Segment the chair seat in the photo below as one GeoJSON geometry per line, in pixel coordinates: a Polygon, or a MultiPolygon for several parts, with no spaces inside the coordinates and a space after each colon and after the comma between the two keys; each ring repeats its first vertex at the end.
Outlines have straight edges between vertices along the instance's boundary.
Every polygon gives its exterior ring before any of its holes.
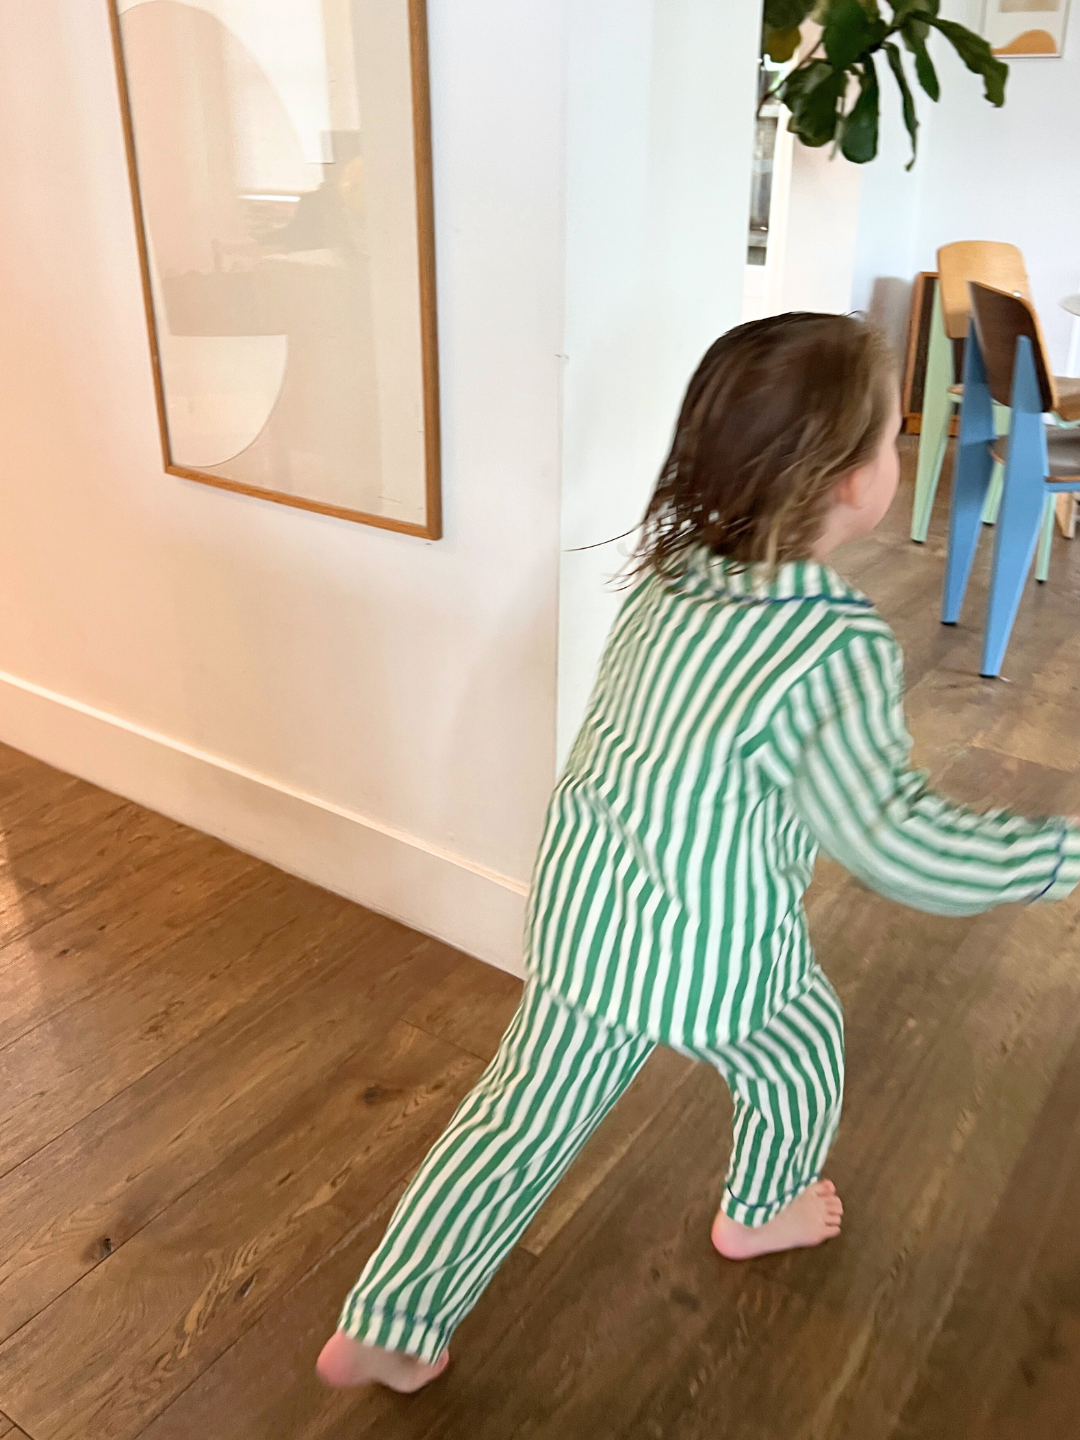
{"type": "MultiPolygon", "coordinates": [[[[1053,481],[1076,480],[1080,489],[1080,429],[1065,429],[1052,425],[1046,427],[1049,472],[1046,478],[1053,481]]],[[[1004,465],[1008,457],[1008,436],[1000,436],[990,447],[993,459],[1004,465]]]]}
{"type": "Polygon", "coordinates": [[[1080,378],[1055,377],[1054,383],[1058,394],[1058,401],[1057,412],[1063,420],[1072,421],[1080,420],[1080,378]]]}
{"type": "MultiPolygon", "coordinates": [[[[1055,377],[1055,385],[1058,397],[1057,413],[1062,420],[1071,422],[1080,420],[1080,378],[1055,377]]],[[[962,399],[963,384],[956,384],[949,387],[948,395],[962,399]]]]}

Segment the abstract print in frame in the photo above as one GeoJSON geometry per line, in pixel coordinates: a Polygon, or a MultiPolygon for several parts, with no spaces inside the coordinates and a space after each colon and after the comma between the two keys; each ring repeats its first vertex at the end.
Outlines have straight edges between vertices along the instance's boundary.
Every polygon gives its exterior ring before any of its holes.
{"type": "Polygon", "coordinates": [[[441,533],[438,378],[426,0],[109,0],[165,468],[172,475],[435,540],[441,533]]]}
{"type": "Polygon", "coordinates": [[[985,0],[983,35],[996,55],[1009,58],[1057,58],[1062,56],[1068,19],[1069,0],[985,0]]]}

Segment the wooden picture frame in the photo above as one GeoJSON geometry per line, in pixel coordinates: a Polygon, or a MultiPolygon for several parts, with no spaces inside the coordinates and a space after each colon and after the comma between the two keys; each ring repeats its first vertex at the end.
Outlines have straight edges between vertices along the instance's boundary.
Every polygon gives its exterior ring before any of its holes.
{"type": "Polygon", "coordinates": [[[980,34],[988,41],[994,54],[1009,60],[1024,58],[1062,58],[1069,17],[1069,0],[985,0],[980,34]]]}
{"type": "MultiPolygon", "coordinates": [[[[442,538],[441,474],[437,314],[426,0],[380,0],[383,9],[373,12],[377,26],[390,14],[393,5],[401,6],[397,54],[404,56],[402,25],[407,17],[408,80],[411,93],[407,102],[402,89],[396,100],[399,112],[411,114],[412,198],[398,202],[398,213],[415,207],[415,230],[407,237],[408,243],[402,246],[400,225],[396,233],[397,251],[383,239],[381,254],[391,256],[409,253],[415,243],[415,291],[407,274],[403,283],[398,275],[395,284],[367,287],[373,309],[379,303],[394,321],[399,295],[408,295],[407,303],[401,303],[401,313],[409,316],[410,325],[383,323],[393,347],[404,348],[398,338],[409,333],[414,343],[405,361],[396,348],[385,369],[393,380],[406,374],[407,385],[382,384],[374,400],[368,387],[359,385],[360,374],[342,377],[341,372],[323,366],[347,403],[337,407],[348,431],[368,438],[370,451],[377,451],[378,461],[369,466],[366,480],[370,492],[373,475],[377,484],[401,484],[401,496],[379,494],[380,505],[341,503],[341,496],[304,492],[304,485],[289,476],[289,489],[253,482],[247,476],[221,473],[221,464],[185,463],[170,430],[169,370],[163,352],[163,328],[169,307],[162,303],[163,277],[154,271],[155,237],[148,223],[145,191],[148,177],[139,171],[138,123],[125,51],[125,17],[138,13],[141,0],[107,0],[141,277],[164,471],[168,474],[266,500],[431,540],[442,538]],[[363,431],[359,421],[354,421],[352,403],[359,409],[362,397],[370,414],[377,413],[382,422],[387,411],[408,415],[407,423],[385,425],[377,431],[377,446],[370,438],[375,427],[363,431]],[[383,461],[384,447],[407,457],[409,463],[395,466],[383,461]],[[358,381],[355,391],[344,388],[353,377],[358,381]]],[[[181,0],[154,0],[160,16],[202,27],[217,21],[207,13],[212,7],[182,5],[181,0]]],[[[265,438],[283,394],[293,353],[290,351],[291,333],[285,335],[281,383],[261,428],[241,456],[249,456],[261,441],[264,453],[270,447],[265,438]]],[[[259,340],[278,333],[267,329],[219,329],[180,332],[185,340],[191,335],[247,341],[251,335],[259,340]]],[[[362,139],[358,163],[360,200],[353,203],[354,210],[368,226],[370,207],[362,139]]],[[[364,252],[345,241],[340,249],[312,251],[322,257],[319,261],[328,271],[348,268],[340,260],[341,253],[353,257],[364,252]]],[[[322,435],[338,433],[332,422],[334,406],[329,404],[311,407],[319,411],[322,435]]],[[[186,273],[165,277],[173,285],[173,295],[190,293],[191,276],[186,273]]],[[[259,194],[240,198],[253,202],[292,201],[295,197],[283,194],[259,194]]],[[[342,464],[332,475],[334,486],[348,487],[354,482],[342,464]]],[[[319,328],[311,319],[307,334],[320,337],[328,330],[335,331],[337,310],[330,312],[333,324],[319,328]]],[[[294,452],[313,456],[312,474],[323,474],[316,446],[294,452]]],[[[402,194],[399,167],[392,177],[393,185],[384,185],[386,193],[402,194]]],[[[358,324],[355,333],[362,335],[368,351],[375,352],[378,336],[368,336],[358,324]]],[[[266,257],[241,257],[256,271],[266,257]]],[[[369,228],[390,230],[379,215],[369,228]]],[[[224,252],[245,250],[245,244],[219,247],[224,252]]],[[[337,155],[333,155],[319,169],[324,176],[337,155]]],[[[372,144],[378,144],[379,127],[371,126],[372,144]]],[[[300,211],[299,201],[310,192],[301,192],[290,215],[300,211]]],[[[160,177],[154,177],[158,193],[164,193],[160,177]]],[[[167,332],[168,343],[174,344],[177,335],[167,332]]],[[[359,51],[356,46],[346,52],[350,59],[359,51]]],[[[302,414],[303,406],[294,405],[292,414],[302,414]]],[[[233,283],[231,290],[235,296],[243,287],[233,283]]],[[[263,454],[259,462],[266,468],[270,463],[263,454]]],[[[195,276],[197,282],[209,278],[204,273],[195,276]]],[[[250,243],[246,248],[256,252],[260,247],[250,243]]],[[[328,476],[331,468],[329,460],[323,468],[328,476]]],[[[384,174],[390,174],[390,166],[383,164],[384,174]]],[[[355,453],[367,457],[360,445],[355,453]]],[[[361,293],[357,285],[349,293],[361,293]]],[[[338,328],[344,333],[345,321],[338,328]]]]}

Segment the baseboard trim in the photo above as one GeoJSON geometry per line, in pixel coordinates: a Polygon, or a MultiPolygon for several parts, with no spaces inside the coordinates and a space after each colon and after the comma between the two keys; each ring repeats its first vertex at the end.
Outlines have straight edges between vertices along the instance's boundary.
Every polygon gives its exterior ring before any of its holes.
{"type": "Polygon", "coordinates": [[[338,894],[519,976],[523,973],[521,942],[527,884],[408,832],[167,735],[8,672],[0,671],[0,741],[224,842],[318,886],[338,894]]]}
{"type": "Polygon", "coordinates": [[[416,835],[389,825],[363,813],[302,790],[175,738],[1,670],[0,684],[4,684],[116,728],[237,777],[411,847],[504,888],[519,896],[528,895],[528,884],[431,843],[416,835]]]}

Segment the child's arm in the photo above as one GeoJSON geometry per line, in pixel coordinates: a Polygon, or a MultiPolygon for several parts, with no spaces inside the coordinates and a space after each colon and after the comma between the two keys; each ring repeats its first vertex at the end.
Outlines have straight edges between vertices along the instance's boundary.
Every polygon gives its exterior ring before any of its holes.
{"type": "Polygon", "coordinates": [[[926,775],[909,768],[911,742],[903,715],[902,658],[894,638],[884,633],[854,635],[795,687],[773,721],[773,742],[790,783],[794,806],[825,850],[871,888],[897,901],[935,914],[974,914],[1001,903],[1061,899],[1080,882],[1080,826],[1065,820],[1028,820],[997,810],[983,815],[954,804],[928,790],[926,775]]]}

